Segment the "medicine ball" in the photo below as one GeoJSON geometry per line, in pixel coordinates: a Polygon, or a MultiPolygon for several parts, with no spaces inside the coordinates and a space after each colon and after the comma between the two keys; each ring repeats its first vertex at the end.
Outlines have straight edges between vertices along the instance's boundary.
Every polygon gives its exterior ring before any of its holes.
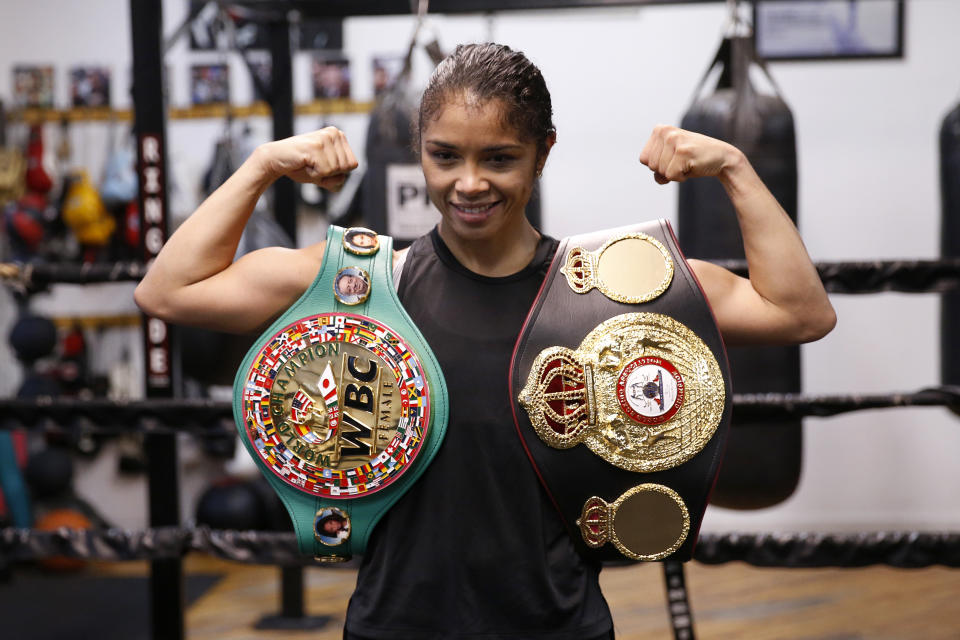
{"type": "MultiPolygon", "coordinates": [[[[64,528],[76,530],[85,530],[92,529],[93,525],[89,518],[77,510],[64,508],[51,510],[37,518],[33,528],[39,531],[54,531],[64,528]]],[[[77,571],[83,569],[88,562],[81,558],[75,558],[63,556],[46,557],[39,561],[40,566],[50,571],[65,572],[77,571]]]]}

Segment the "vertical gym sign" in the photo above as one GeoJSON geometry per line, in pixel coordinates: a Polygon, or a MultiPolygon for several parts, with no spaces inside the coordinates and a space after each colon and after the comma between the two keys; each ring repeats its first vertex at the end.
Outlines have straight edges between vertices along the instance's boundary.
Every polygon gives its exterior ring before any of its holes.
{"type": "MultiPolygon", "coordinates": [[[[166,207],[163,168],[162,136],[151,133],[139,134],[139,175],[141,211],[142,246],[144,263],[148,269],[164,245],[166,238],[166,207]]],[[[161,319],[146,316],[144,320],[144,332],[147,376],[146,380],[148,396],[172,396],[170,341],[167,324],[161,319]]]]}

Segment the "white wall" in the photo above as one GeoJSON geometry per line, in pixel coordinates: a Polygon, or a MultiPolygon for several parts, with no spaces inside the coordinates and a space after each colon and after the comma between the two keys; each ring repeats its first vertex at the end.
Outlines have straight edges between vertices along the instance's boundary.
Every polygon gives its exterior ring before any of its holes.
{"type": "MultiPolygon", "coordinates": [[[[537,12],[430,19],[444,45],[493,38],[525,51],[541,67],[552,92],[559,139],[543,175],[544,227],[550,234],[563,235],[655,217],[676,218],[676,186],[658,187],[635,159],[649,130],[658,122],[677,123],[719,41],[726,10],[720,2],[682,6],[537,12]]],[[[936,138],[941,118],[960,96],[958,75],[960,4],[952,0],[914,0],[907,5],[906,55],[902,60],[788,63],[770,65],[797,122],[800,165],[800,226],[811,255],[817,260],[927,258],[937,256],[939,225],[938,157],[936,138]]],[[[960,442],[957,420],[941,409],[898,409],[807,420],[802,484],[793,498],[774,508],[745,514],[710,508],[704,530],[759,530],[960,529],[960,471],[954,461],[960,442]]],[[[915,389],[938,383],[938,309],[936,296],[883,294],[833,297],[841,321],[832,335],[803,349],[804,389],[813,394],[873,393],[915,389]]],[[[0,22],[0,78],[8,78],[14,62],[55,64],[59,105],[66,103],[66,68],[74,63],[111,64],[114,71],[114,105],[129,105],[122,81],[130,65],[128,4],[120,0],[85,3],[82,12],[64,0],[6,0],[0,22]]],[[[411,17],[350,19],[345,26],[345,48],[353,63],[355,98],[369,99],[371,56],[403,51],[412,28],[411,17]]],[[[197,183],[222,125],[212,120],[168,123],[170,157],[181,194],[173,200],[182,215],[196,202],[197,183]]],[[[221,55],[191,53],[182,42],[168,54],[173,104],[186,103],[188,65],[194,62],[217,61],[221,55]]],[[[79,151],[95,173],[103,162],[104,126],[75,127],[79,151]]],[[[332,118],[362,150],[365,116],[345,115],[332,118]]],[[[230,55],[235,102],[246,103],[250,85],[237,57],[230,55]]],[[[295,59],[296,100],[308,99],[307,54],[295,59]]],[[[112,509],[131,527],[142,517],[142,505],[119,501],[112,509]]],[[[170,33],[184,14],[186,2],[165,2],[165,32],[170,33]]],[[[270,123],[260,118],[253,123],[259,139],[266,139],[270,123]]],[[[318,117],[297,118],[298,132],[317,126],[318,117]]],[[[420,59],[417,75],[424,80],[429,68],[420,59]]]]}

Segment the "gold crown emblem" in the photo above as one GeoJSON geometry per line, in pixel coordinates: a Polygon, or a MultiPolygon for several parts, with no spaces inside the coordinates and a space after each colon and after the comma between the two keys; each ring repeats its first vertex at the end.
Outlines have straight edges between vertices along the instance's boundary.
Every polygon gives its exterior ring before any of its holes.
{"type": "Polygon", "coordinates": [[[540,438],[550,446],[562,449],[570,448],[581,442],[586,433],[587,428],[596,424],[596,409],[594,400],[592,367],[578,361],[573,351],[562,347],[553,347],[542,351],[534,362],[531,374],[519,397],[520,402],[527,411],[533,426],[540,438]]]}
{"type": "Polygon", "coordinates": [[[584,293],[595,287],[595,255],[579,247],[575,247],[568,252],[562,272],[566,277],[568,284],[575,293],[584,293]]]}
{"type": "Polygon", "coordinates": [[[609,522],[610,516],[609,505],[602,499],[598,497],[591,497],[585,503],[580,517],[576,522],[587,545],[592,548],[599,548],[609,540],[609,522]]]}

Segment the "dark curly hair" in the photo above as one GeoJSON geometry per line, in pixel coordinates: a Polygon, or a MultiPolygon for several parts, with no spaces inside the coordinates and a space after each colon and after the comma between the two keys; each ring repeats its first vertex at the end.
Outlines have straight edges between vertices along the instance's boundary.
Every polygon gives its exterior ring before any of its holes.
{"type": "Polygon", "coordinates": [[[555,130],[552,120],[552,105],[550,95],[540,70],[521,52],[515,51],[504,45],[486,43],[460,45],[436,67],[422,96],[415,138],[415,143],[419,154],[420,138],[425,123],[436,118],[449,97],[465,91],[482,104],[493,99],[501,100],[506,106],[505,121],[520,134],[521,139],[534,142],[537,146],[538,156],[546,154],[546,140],[555,130]]]}

